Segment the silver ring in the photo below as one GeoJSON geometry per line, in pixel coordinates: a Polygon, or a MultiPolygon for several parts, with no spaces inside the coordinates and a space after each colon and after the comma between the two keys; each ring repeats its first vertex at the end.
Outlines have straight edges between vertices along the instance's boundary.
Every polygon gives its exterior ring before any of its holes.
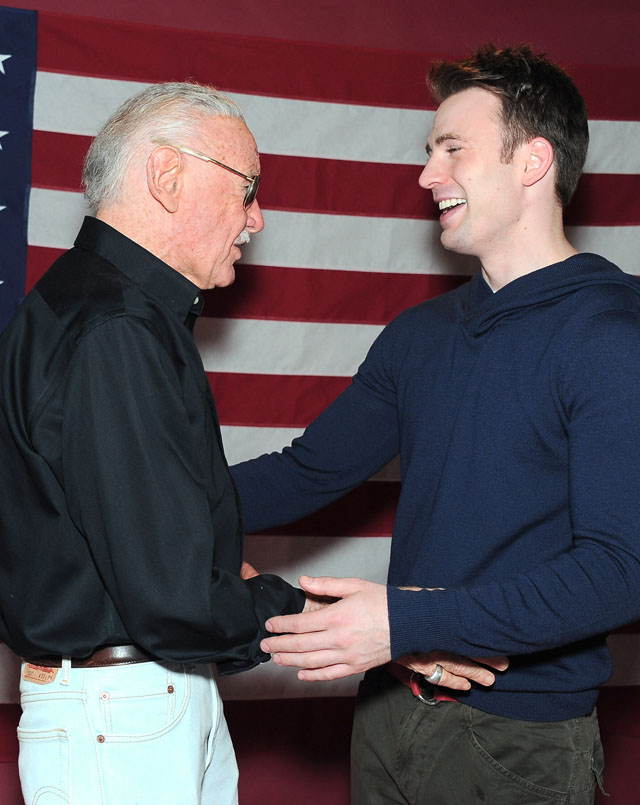
{"type": "Polygon", "coordinates": [[[436,664],[436,667],[433,673],[429,676],[424,677],[427,682],[433,685],[438,685],[442,678],[444,671],[443,667],[439,664],[436,664]]]}

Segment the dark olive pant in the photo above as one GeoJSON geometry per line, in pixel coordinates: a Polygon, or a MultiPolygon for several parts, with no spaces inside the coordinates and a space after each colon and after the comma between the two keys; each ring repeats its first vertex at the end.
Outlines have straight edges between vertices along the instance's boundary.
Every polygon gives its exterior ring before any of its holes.
{"type": "Polygon", "coordinates": [[[603,757],[596,714],[559,722],[530,722],[494,716],[457,702],[440,702],[433,706],[426,705],[414,697],[408,688],[390,677],[383,669],[368,673],[359,690],[352,739],[352,805],[538,805],[569,802],[573,805],[593,805],[596,784],[602,781],[603,757]]]}

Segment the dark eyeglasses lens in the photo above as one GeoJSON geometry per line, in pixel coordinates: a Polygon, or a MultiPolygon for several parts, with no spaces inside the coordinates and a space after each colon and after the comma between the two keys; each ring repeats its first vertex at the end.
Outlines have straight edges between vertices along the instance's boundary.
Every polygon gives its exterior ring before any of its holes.
{"type": "Polygon", "coordinates": [[[252,204],[256,197],[258,189],[260,178],[261,177],[257,176],[252,179],[251,183],[247,188],[244,200],[244,208],[246,209],[252,204]]]}

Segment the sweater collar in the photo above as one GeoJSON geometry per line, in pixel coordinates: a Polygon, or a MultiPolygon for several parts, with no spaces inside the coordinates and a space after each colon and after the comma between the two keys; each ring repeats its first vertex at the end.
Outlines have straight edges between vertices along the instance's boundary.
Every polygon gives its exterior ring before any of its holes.
{"type": "Polygon", "coordinates": [[[494,293],[479,271],[467,286],[468,290],[463,305],[463,324],[472,336],[480,336],[503,318],[523,308],[546,303],[574,292],[579,288],[596,284],[621,284],[631,288],[640,295],[640,284],[636,278],[626,274],[616,266],[598,255],[587,253],[580,253],[558,263],[533,271],[514,280],[494,293]]]}

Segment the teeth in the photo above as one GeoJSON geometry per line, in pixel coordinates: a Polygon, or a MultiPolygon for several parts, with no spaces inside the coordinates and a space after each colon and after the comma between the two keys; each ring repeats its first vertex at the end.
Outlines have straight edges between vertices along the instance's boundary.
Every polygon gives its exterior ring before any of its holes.
{"type": "Polygon", "coordinates": [[[449,199],[443,200],[438,203],[439,210],[445,210],[452,207],[462,204],[466,204],[466,199],[456,198],[449,199]]]}

